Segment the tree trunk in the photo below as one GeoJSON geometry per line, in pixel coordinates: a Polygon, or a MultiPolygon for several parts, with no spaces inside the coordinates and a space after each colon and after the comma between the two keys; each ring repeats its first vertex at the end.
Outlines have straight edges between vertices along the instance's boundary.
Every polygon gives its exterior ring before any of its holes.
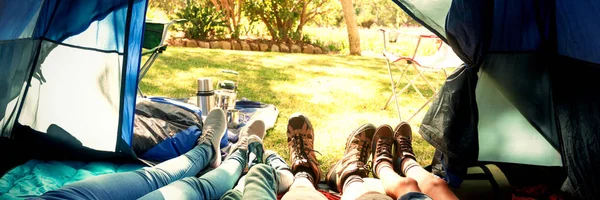
{"type": "Polygon", "coordinates": [[[361,55],[360,40],[356,18],[355,10],[352,3],[352,0],[339,0],[341,1],[344,19],[346,23],[348,33],[348,37],[350,50],[350,54],[353,55],[361,55]]]}

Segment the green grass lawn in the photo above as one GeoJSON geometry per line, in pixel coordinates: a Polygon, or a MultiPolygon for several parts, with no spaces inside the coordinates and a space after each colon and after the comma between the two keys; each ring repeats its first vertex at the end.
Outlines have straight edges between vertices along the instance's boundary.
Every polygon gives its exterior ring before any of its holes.
{"type": "MultiPolygon", "coordinates": [[[[282,53],[234,51],[169,47],[157,60],[139,85],[146,95],[172,97],[177,98],[194,96],[196,89],[196,78],[201,77],[212,77],[214,82],[226,79],[235,80],[235,76],[221,73],[223,69],[237,70],[240,74],[238,98],[245,97],[249,99],[275,105],[280,111],[275,127],[267,132],[264,141],[265,147],[276,151],[289,161],[286,133],[288,116],[298,111],[310,117],[315,130],[315,149],[321,153],[318,158],[324,173],[342,156],[347,135],[363,123],[371,123],[377,126],[384,124],[396,125],[399,121],[394,105],[383,111],[383,105],[391,93],[388,71],[383,58],[329,55],[286,54],[282,53]]],[[[429,164],[435,150],[420,137],[417,131],[420,122],[425,112],[421,112],[411,123],[415,139],[413,143],[414,149],[421,164],[429,164]]],[[[411,89],[401,99],[401,113],[405,119],[425,102],[411,89]]],[[[423,80],[416,81],[423,93],[430,96],[434,91],[428,90],[423,80]]],[[[430,74],[431,78],[440,80],[439,85],[443,79],[442,75],[430,74]]],[[[396,67],[394,74],[399,75],[399,71],[396,67]]]]}

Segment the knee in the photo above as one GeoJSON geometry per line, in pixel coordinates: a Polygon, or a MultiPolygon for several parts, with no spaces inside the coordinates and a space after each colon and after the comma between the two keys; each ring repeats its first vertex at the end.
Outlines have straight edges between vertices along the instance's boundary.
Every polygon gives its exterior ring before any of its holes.
{"type": "Polygon", "coordinates": [[[398,187],[407,188],[413,188],[417,187],[418,189],[418,184],[416,180],[411,178],[401,178],[398,183],[398,187]]]}
{"type": "Polygon", "coordinates": [[[442,187],[447,186],[447,182],[444,180],[440,178],[434,177],[436,178],[434,178],[427,180],[425,184],[429,187],[434,188],[442,187]]]}

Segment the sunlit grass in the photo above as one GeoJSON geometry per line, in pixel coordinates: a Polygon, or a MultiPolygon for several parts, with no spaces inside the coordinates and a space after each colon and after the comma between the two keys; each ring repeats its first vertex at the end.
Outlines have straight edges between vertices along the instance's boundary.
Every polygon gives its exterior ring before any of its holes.
{"type": "MultiPolygon", "coordinates": [[[[315,150],[320,151],[319,162],[324,173],[338,160],[342,157],[346,136],[363,123],[372,123],[377,126],[384,124],[396,125],[399,121],[394,105],[385,110],[381,109],[391,93],[390,80],[384,58],[331,55],[315,55],[214,50],[206,49],[169,47],[157,60],[140,85],[146,95],[173,97],[189,97],[195,95],[196,79],[200,77],[211,77],[215,82],[226,79],[235,80],[236,76],[220,73],[224,69],[237,70],[240,74],[238,98],[245,97],[251,100],[274,104],[280,111],[275,127],[267,133],[264,141],[266,148],[275,150],[289,161],[286,137],[287,120],[290,115],[296,112],[302,112],[310,118],[315,129],[315,150]]],[[[419,123],[426,112],[422,111],[411,123],[415,140],[414,148],[420,163],[428,165],[433,155],[433,148],[421,139],[417,132],[419,123]]],[[[425,102],[411,88],[403,96],[400,103],[402,116],[405,119],[425,102]]],[[[434,92],[428,89],[424,82],[419,79],[416,84],[425,95],[430,95],[434,92]]],[[[436,74],[429,74],[430,80],[443,80],[443,76],[436,74]]],[[[396,68],[394,72],[397,80],[400,71],[396,68]]],[[[408,73],[411,77],[416,74],[408,73]]]]}

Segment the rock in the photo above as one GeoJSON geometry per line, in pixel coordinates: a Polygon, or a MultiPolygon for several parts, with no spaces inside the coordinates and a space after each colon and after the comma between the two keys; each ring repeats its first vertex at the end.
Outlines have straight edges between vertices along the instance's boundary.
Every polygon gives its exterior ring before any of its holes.
{"type": "Polygon", "coordinates": [[[314,47],[314,54],[322,54],[323,53],[321,49],[321,48],[316,47],[315,49],[314,47]]]}
{"type": "Polygon", "coordinates": [[[210,44],[207,42],[201,41],[199,41],[197,42],[199,47],[202,48],[210,48],[210,44]]]}
{"type": "Polygon", "coordinates": [[[311,45],[306,45],[303,50],[302,53],[307,54],[313,54],[313,46],[311,45]]]}
{"type": "Polygon", "coordinates": [[[179,46],[180,47],[185,45],[183,41],[181,40],[174,40],[172,45],[175,46],[179,46]]]}
{"type": "Polygon", "coordinates": [[[247,42],[243,41],[241,42],[240,43],[241,47],[243,51],[251,51],[251,47],[250,46],[247,42]]]}
{"type": "Polygon", "coordinates": [[[279,52],[279,46],[275,44],[274,43],[271,47],[271,51],[274,52],[279,52]]]}
{"type": "Polygon", "coordinates": [[[260,49],[259,50],[259,45],[255,43],[250,43],[251,50],[254,51],[259,51],[260,49]]]}
{"type": "Polygon", "coordinates": [[[284,44],[281,44],[280,47],[280,52],[290,52],[290,50],[288,46],[284,44]]]}
{"type": "Polygon", "coordinates": [[[323,49],[322,47],[323,53],[323,54],[327,54],[331,51],[327,48],[325,46],[323,49]]]}
{"type": "Polygon", "coordinates": [[[217,41],[214,41],[209,43],[210,44],[210,48],[213,49],[220,49],[221,47],[221,43],[217,41]]]}
{"type": "Polygon", "coordinates": [[[301,51],[301,50],[300,46],[299,46],[295,44],[291,46],[291,53],[300,53],[301,51]]]}
{"type": "Polygon", "coordinates": [[[228,41],[221,41],[221,49],[227,50],[231,50],[232,48],[232,46],[230,42],[228,41]]]}
{"type": "Polygon", "coordinates": [[[268,45],[266,44],[261,43],[259,46],[260,51],[267,51],[268,49],[268,45]]]}
{"type": "Polygon", "coordinates": [[[232,43],[233,50],[242,50],[242,48],[239,42],[235,41],[230,42],[232,43]]]}
{"type": "Polygon", "coordinates": [[[197,41],[193,40],[187,40],[186,43],[186,47],[190,47],[194,48],[198,47],[197,41]]]}

